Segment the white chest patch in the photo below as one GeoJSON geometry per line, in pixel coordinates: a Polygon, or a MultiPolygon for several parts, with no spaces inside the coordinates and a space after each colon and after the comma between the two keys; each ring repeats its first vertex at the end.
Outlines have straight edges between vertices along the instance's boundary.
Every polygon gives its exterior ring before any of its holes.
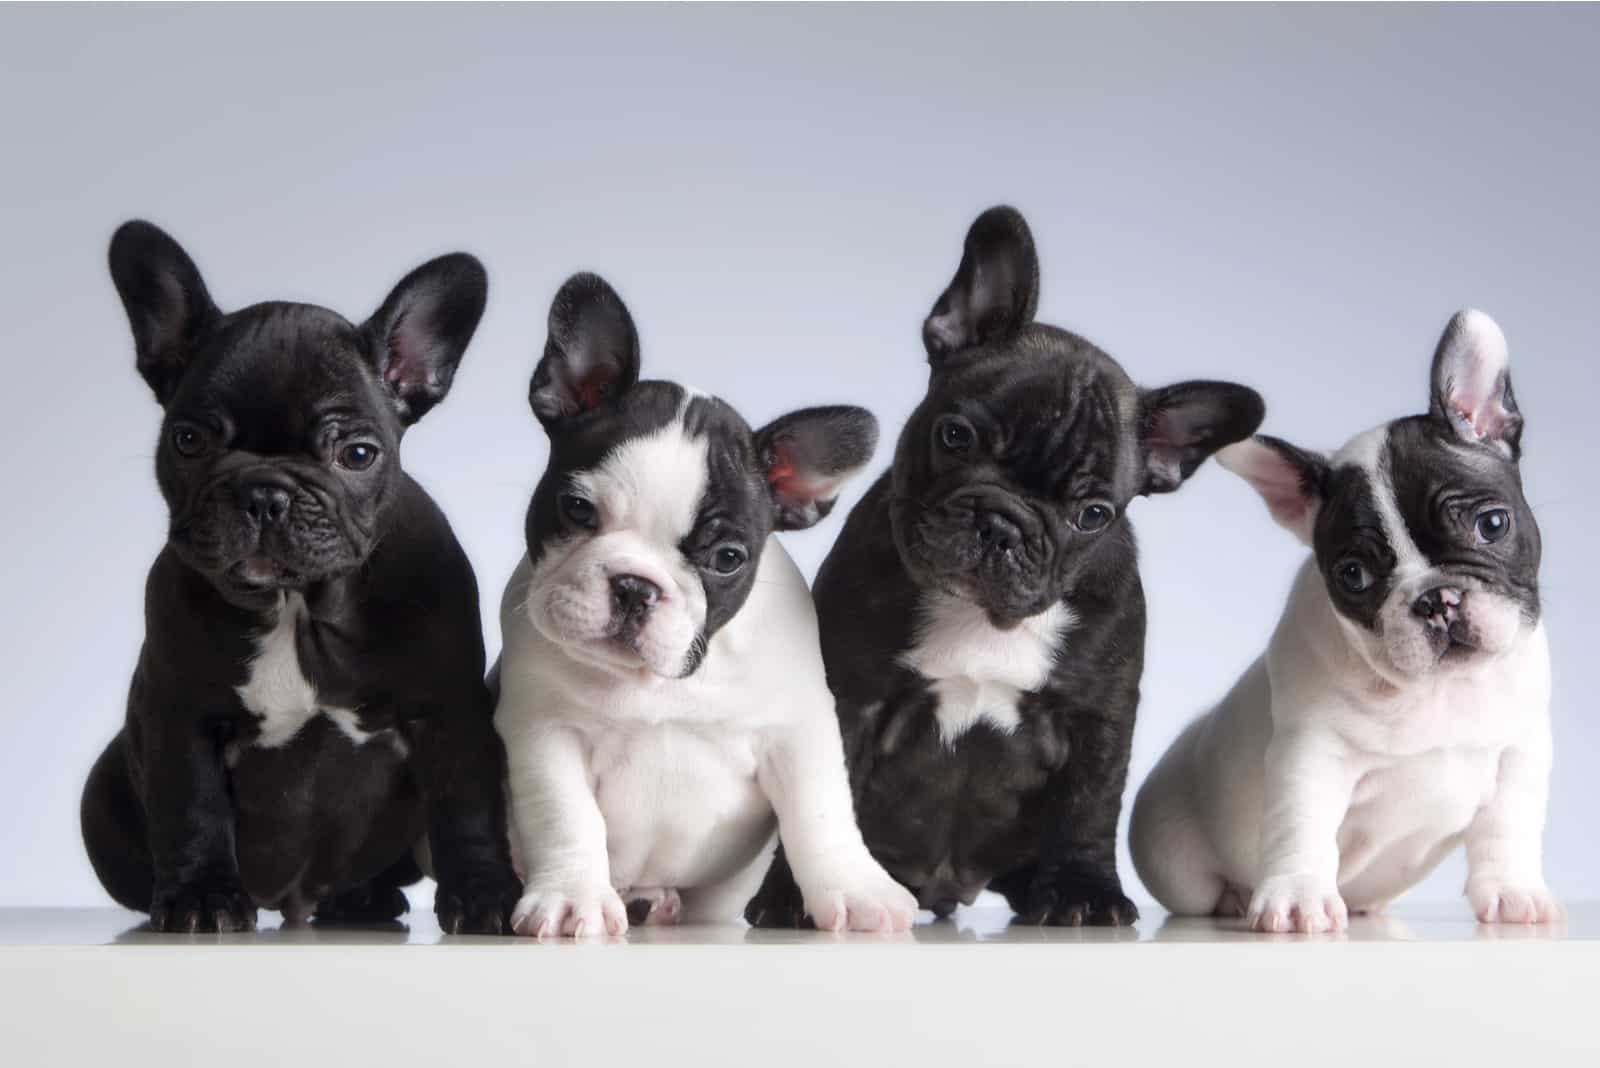
{"type": "Polygon", "coordinates": [[[936,712],[944,742],[951,744],[980,719],[1003,731],[1012,731],[1021,723],[1017,705],[1023,694],[1039,689],[1047,680],[1065,636],[1074,622],[1072,611],[1061,602],[1005,631],[994,626],[979,606],[947,595],[926,595],[921,606],[922,619],[916,642],[900,661],[929,680],[939,702],[936,712]]]}
{"type": "Polygon", "coordinates": [[[251,662],[249,679],[235,690],[246,709],[258,716],[260,732],[253,745],[263,748],[279,748],[289,743],[309,720],[318,715],[327,715],[354,744],[359,745],[372,736],[360,728],[358,715],[354,709],[326,707],[319,704],[315,689],[303,673],[298,657],[296,642],[297,629],[306,612],[303,596],[290,592],[282,600],[274,627],[257,639],[257,654],[251,662]]]}

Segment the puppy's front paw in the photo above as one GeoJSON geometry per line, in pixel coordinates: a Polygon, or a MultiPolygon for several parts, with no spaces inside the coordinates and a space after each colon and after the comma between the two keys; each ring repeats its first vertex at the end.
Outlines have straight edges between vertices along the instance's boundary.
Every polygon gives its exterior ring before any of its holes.
{"type": "Polygon", "coordinates": [[[520,890],[518,883],[508,870],[441,878],[435,897],[435,913],[441,930],[447,934],[508,934],[511,929],[511,912],[520,890]]]}
{"type": "Polygon", "coordinates": [[[604,884],[544,885],[529,883],[511,916],[512,930],[519,935],[539,938],[620,935],[627,931],[629,925],[626,907],[614,888],[604,884]]]}
{"type": "Polygon", "coordinates": [[[236,876],[213,876],[170,887],[157,886],[154,892],[149,917],[151,931],[175,933],[251,931],[257,927],[257,909],[236,876]]]}
{"type": "Polygon", "coordinates": [[[1018,921],[1028,924],[1051,926],[1131,926],[1139,917],[1138,909],[1123,893],[1116,877],[1098,874],[1072,873],[1036,881],[1029,891],[1025,908],[1019,914],[1018,921]]]}
{"type": "Polygon", "coordinates": [[[1319,876],[1292,874],[1267,877],[1256,889],[1249,908],[1247,918],[1253,930],[1270,933],[1326,933],[1342,931],[1348,926],[1348,911],[1336,884],[1332,881],[1319,876]]]}
{"type": "Polygon", "coordinates": [[[1492,876],[1472,876],[1467,881],[1467,895],[1477,918],[1481,923],[1526,924],[1558,923],[1565,915],[1565,909],[1541,882],[1519,883],[1492,876]]]}
{"type": "Polygon", "coordinates": [[[826,876],[803,894],[805,912],[809,914],[817,928],[824,931],[897,932],[909,931],[914,922],[918,908],[915,898],[875,863],[847,869],[833,876],[826,876]]]}

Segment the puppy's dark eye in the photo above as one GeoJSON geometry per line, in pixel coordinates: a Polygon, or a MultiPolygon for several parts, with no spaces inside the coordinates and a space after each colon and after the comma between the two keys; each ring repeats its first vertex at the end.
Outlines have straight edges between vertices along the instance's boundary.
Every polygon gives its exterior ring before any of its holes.
{"type": "Polygon", "coordinates": [[[1093,503],[1088,505],[1080,512],[1076,522],[1077,527],[1083,532],[1093,532],[1103,529],[1111,522],[1115,515],[1114,511],[1110,506],[1100,503],[1093,503]]]}
{"type": "Polygon", "coordinates": [[[1498,508],[1485,511],[1476,517],[1475,528],[1479,540],[1485,543],[1494,543],[1504,538],[1511,528],[1511,518],[1507,510],[1498,508]]]}
{"type": "Polygon", "coordinates": [[[1346,558],[1336,565],[1334,574],[1337,582],[1350,594],[1357,594],[1364,592],[1372,586],[1374,580],[1370,571],[1359,561],[1353,558],[1346,558]]]}
{"type": "Polygon", "coordinates": [[[935,433],[938,441],[945,450],[958,454],[963,454],[970,450],[976,439],[976,434],[970,423],[960,416],[945,416],[936,423],[935,433]]]}
{"type": "Polygon", "coordinates": [[[205,451],[206,443],[204,435],[195,427],[185,424],[174,427],[171,433],[171,439],[174,450],[180,455],[187,458],[193,458],[205,451]]]}
{"type": "Polygon", "coordinates": [[[377,460],[379,453],[378,447],[366,442],[351,442],[341,447],[338,452],[336,458],[339,465],[353,471],[362,471],[371,467],[377,460]]]}
{"type": "Polygon", "coordinates": [[[593,529],[597,521],[597,512],[593,503],[587,499],[576,494],[563,494],[559,499],[559,506],[562,514],[568,521],[581,528],[593,529]]]}
{"type": "Polygon", "coordinates": [[[734,574],[743,568],[748,559],[748,552],[743,546],[732,543],[716,546],[712,554],[711,569],[717,574],[727,576],[734,574]]]}

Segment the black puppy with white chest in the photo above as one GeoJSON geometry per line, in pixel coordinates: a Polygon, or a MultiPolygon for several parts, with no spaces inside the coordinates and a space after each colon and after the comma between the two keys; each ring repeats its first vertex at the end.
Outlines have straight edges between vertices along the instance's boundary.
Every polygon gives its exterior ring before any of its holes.
{"type": "MultiPolygon", "coordinates": [[[[854,509],[814,584],[828,682],[837,700],[858,819],[873,855],[939,917],[988,888],[999,891],[1024,921],[1051,924],[1126,924],[1137,918],[1116,871],[1115,842],[1138,699],[1147,618],[1127,505],[1136,496],[1174,491],[1213,450],[1251,435],[1264,416],[1260,396],[1241,385],[1193,381],[1154,390],[1138,389],[1113,359],[1074,333],[1033,322],[1039,288],[1038,264],[1029,228],[1016,210],[995,207],[972,224],[955,278],[923,325],[931,371],[929,393],[904,426],[893,465],[854,509]]],[[[791,925],[805,922],[781,853],[746,916],[755,925],[791,925]]]]}
{"type": "Polygon", "coordinates": [[[193,262],[169,236],[145,222],[120,227],[110,246],[110,268],[133,329],[138,369],[165,410],[155,469],[170,512],[169,538],[147,577],[145,638],[130,689],[125,725],[98,760],[84,790],[81,827],[95,872],[116,902],[149,915],[154,931],[250,930],[258,907],[280,910],[288,920],[388,921],[406,911],[401,887],[422,876],[414,852],[425,837],[439,885],[435,909],[446,932],[505,931],[519,888],[509,862],[502,788],[504,757],[492,724],[475,577],[443,514],[399,464],[403,431],[443,398],[484,307],[487,280],[477,260],[461,253],[432,260],[403,279],[373,316],[359,327],[323,307],[268,302],[225,314],[215,307],[193,262]]]}

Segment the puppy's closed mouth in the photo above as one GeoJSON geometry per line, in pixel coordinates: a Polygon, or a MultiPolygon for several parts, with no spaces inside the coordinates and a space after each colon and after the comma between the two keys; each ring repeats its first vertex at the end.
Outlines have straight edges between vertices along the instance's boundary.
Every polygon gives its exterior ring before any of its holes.
{"type": "Polygon", "coordinates": [[[1458,634],[1453,628],[1438,658],[1440,663],[1457,663],[1474,658],[1480,651],[1478,645],[1465,633],[1458,634]]]}
{"type": "Polygon", "coordinates": [[[227,571],[229,579],[242,586],[250,588],[272,588],[298,585],[304,581],[304,574],[262,554],[253,554],[234,563],[227,571]]]}

